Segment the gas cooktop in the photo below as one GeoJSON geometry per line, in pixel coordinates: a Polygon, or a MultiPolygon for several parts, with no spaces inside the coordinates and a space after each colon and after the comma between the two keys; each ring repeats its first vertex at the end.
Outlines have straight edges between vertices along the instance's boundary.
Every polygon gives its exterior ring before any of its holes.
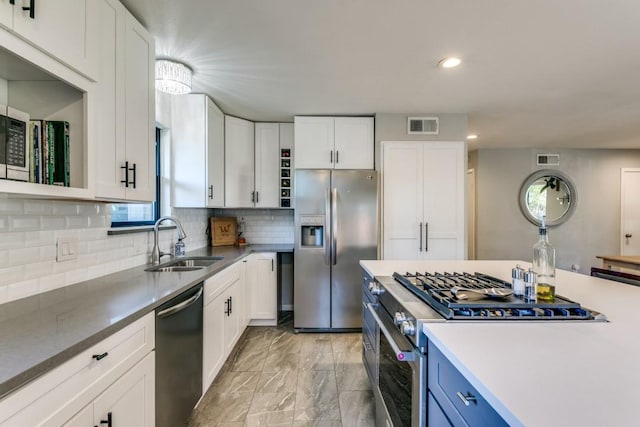
{"type": "Polygon", "coordinates": [[[448,320],[485,320],[508,321],[541,320],[593,320],[606,321],[606,317],[600,313],[584,308],[580,304],[562,296],[556,295],[554,302],[526,302],[520,297],[513,295],[502,298],[485,298],[477,300],[460,300],[455,297],[452,291],[454,287],[476,290],[495,288],[511,288],[510,284],[497,278],[481,273],[410,273],[402,274],[395,272],[393,278],[448,320]]]}

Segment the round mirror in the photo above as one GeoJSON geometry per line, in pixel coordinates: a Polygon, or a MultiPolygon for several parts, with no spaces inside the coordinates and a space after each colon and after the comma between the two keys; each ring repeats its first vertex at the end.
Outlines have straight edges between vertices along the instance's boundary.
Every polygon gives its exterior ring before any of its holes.
{"type": "Polygon", "coordinates": [[[525,217],[532,223],[540,226],[542,218],[546,215],[546,224],[550,226],[558,225],[564,223],[571,215],[575,209],[576,203],[576,193],[574,185],[567,176],[556,170],[541,170],[530,175],[523,184],[520,190],[519,201],[520,207],[525,217]]]}

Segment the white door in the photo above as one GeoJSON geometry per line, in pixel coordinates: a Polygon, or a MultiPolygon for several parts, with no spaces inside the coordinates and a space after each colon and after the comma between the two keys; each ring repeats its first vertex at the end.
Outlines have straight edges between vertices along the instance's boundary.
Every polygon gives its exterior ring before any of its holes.
{"type": "MultiPolygon", "coordinates": [[[[22,9],[23,0],[16,0],[13,10],[13,30],[33,44],[75,69],[95,79],[98,68],[97,64],[99,57],[94,47],[88,44],[87,25],[96,25],[100,17],[95,15],[95,0],[78,0],[32,1],[35,5],[32,19],[30,12],[22,9]]],[[[30,2],[26,1],[24,6],[29,7],[30,2]]],[[[2,0],[6,4],[8,0],[2,0]]]]}
{"type": "Polygon", "coordinates": [[[374,165],[374,121],[373,117],[335,117],[335,169],[373,169],[374,165]]]}
{"type": "Polygon", "coordinates": [[[476,260],[475,247],[475,226],[476,204],[476,192],[475,169],[469,169],[467,172],[467,196],[466,200],[467,212],[467,239],[468,243],[467,250],[467,259],[472,260],[476,260]]]}
{"type": "Polygon", "coordinates": [[[295,117],[294,129],[295,157],[296,168],[301,169],[333,169],[335,157],[334,147],[334,117],[295,117]]]}
{"type": "Polygon", "coordinates": [[[383,142],[382,174],[383,178],[383,259],[417,259],[422,257],[424,252],[423,190],[423,149],[421,143],[407,142],[383,142]]]}
{"type": "Polygon", "coordinates": [[[425,259],[465,259],[466,254],[465,217],[465,170],[464,147],[464,142],[423,142],[423,199],[424,243],[423,254],[425,259]]]}
{"type": "Polygon", "coordinates": [[[125,122],[126,157],[131,169],[129,173],[129,181],[135,182],[134,186],[129,185],[126,191],[128,200],[153,202],[156,197],[155,152],[155,49],[154,40],[146,30],[129,12],[125,12],[126,16],[125,23],[125,122]]]}
{"type": "Polygon", "coordinates": [[[207,184],[206,193],[207,207],[224,207],[224,115],[220,109],[207,97],[207,184]]]}
{"type": "Polygon", "coordinates": [[[632,256],[640,255],[640,169],[631,169],[623,168],[621,171],[621,225],[620,229],[621,233],[621,255],[632,256]]]}
{"type": "Polygon", "coordinates": [[[13,25],[13,11],[16,6],[11,4],[8,0],[0,0],[0,25],[8,29],[12,29],[13,25]]]}
{"type": "Polygon", "coordinates": [[[155,352],[152,352],[121,377],[97,398],[94,402],[94,418],[93,425],[106,425],[102,421],[107,421],[110,413],[114,425],[145,427],[155,427],[155,352]]]}
{"type": "Polygon", "coordinates": [[[229,116],[225,116],[225,207],[253,207],[255,198],[254,187],[254,123],[249,121],[229,116]]]}
{"type": "Polygon", "coordinates": [[[255,123],[255,189],[256,193],[255,198],[255,206],[265,208],[274,208],[279,207],[279,164],[280,156],[279,152],[280,138],[279,134],[280,128],[278,123],[255,123]]]}
{"type": "MultiPolygon", "coordinates": [[[[225,354],[224,335],[226,312],[227,311],[226,294],[222,293],[208,304],[204,306],[203,315],[203,395],[207,391],[225,361],[225,354]]],[[[206,288],[209,283],[205,283],[206,288]]]]}

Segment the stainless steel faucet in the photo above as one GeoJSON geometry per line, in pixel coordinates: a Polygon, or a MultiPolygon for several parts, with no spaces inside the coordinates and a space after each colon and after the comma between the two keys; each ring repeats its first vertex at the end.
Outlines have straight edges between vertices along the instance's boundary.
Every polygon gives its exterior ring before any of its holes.
{"type": "Polygon", "coordinates": [[[151,264],[156,265],[160,263],[160,258],[165,255],[170,255],[172,254],[160,251],[158,244],[159,227],[161,223],[167,220],[173,221],[176,225],[178,229],[178,239],[184,239],[187,237],[185,232],[181,224],[177,218],[169,216],[165,216],[160,218],[155,222],[154,227],[154,243],[151,255],[151,264]]]}

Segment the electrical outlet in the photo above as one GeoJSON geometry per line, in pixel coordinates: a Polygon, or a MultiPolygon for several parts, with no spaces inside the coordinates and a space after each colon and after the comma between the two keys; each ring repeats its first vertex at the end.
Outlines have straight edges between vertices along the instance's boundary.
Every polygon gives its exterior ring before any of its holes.
{"type": "Polygon", "coordinates": [[[77,259],[77,238],[69,237],[61,237],[57,239],[57,254],[56,258],[57,262],[67,261],[70,260],[77,259]]]}

